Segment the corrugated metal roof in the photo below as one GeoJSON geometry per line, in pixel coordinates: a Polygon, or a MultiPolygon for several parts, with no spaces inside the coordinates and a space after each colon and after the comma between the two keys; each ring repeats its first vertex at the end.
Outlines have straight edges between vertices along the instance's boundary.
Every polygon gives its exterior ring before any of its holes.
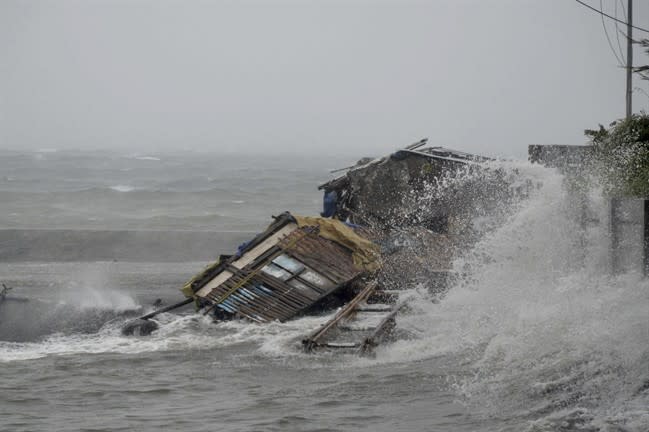
{"type": "Polygon", "coordinates": [[[486,157],[446,148],[439,146],[427,147],[423,147],[427,142],[427,138],[386,156],[374,159],[364,164],[348,167],[346,173],[320,185],[317,189],[326,189],[335,188],[339,185],[341,185],[346,181],[347,173],[368,168],[368,167],[385,162],[394,156],[400,156],[406,154],[450,162],[465,164],[472,163],[479,163],[487,161],[492,159],[486,157]]]}

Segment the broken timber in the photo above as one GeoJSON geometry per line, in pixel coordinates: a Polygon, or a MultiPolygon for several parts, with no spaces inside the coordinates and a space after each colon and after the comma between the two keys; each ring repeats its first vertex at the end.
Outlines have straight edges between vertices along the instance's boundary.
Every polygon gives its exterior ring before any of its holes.
{"type": "MultiPolygon", "coordinates": [[[[447,195],[431,193],[429,189],[448,174],[478,169],[488,158],[439,147],[426,147],[426,138],[381,158],[364,158],[354,165],[333,171],[346,173],[318,187],[325,190],[322,218],[294,216],[287,212],[279,215],[267,229],[239,247],[235,255],[224,255],[181,287],[186,300],[146,315],[126,326],[124,334],[144,334],[153,330],[149,318],[192,302],[206,314],[211,314],[215,320],[245,319],[259,323],[283,322],[305,313],[328,310],[347,302],[330,320],[303,340],[304,349],[309,352],[319,348],[351,348],[361,355],[370,354],[377,345],[390,334],[402,304],[397,304],[399,288],[424,281],[432,292],[443,292],[451,278],[449,264],[456,250],[470,243],[474,232],[463,223],[476,210],[469,205],[479,193],[471,182],[462,190],[468,197],[459,201],[457,191],[447,195]],[[419,263],[419,269],[413,269],[413,262],[419,263]],[[379,284],[388,290],[377,290],[379,284]]],[[[501,174],[496,172],[475,182],[491,192],[492,183],[508,188],[501,174]]]]}
{"type": "Polygon", "coordinates": [[[0,292],[0,303],[2,303],[5,299],[10,290],[14,289],[11,287],[6,286],[3,282],[2,284],[2,289],[0,292]]]}
{"type": "Polygon", "coordinates": [[[226,257],[191,280],[183,290],[205,306],[204,313],[214,313],[217,319],[246,318],[256,322],[285,321],[307,310],[356,280],[378,266],[378,247],[358,235],[349,227],[340,221],[318,218],[302,218],[284,213],[264,232],[242,247],[237,255],[226,257]]]}
{"type": "Polygon", "coordinates": [[[401,308],[402,304],[396,305],[384,303],[368,303],[372,298],[377,298],[376,281],[372,281],[349,302],[343,307],[328,321],[302,341],[303,347],[306,352],[311,352],[319,348],[345,349],[354,350],[360,355],[370,355],[373,350],[394,327],[396,315],[401,308]]]}

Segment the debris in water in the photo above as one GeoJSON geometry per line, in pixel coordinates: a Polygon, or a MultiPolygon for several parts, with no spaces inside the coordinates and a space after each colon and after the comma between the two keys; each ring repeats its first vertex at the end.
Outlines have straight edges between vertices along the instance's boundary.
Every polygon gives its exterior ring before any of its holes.
{"type": "Polygon", "coordinates": [[[5,299],[10,290],[14,289],[11,287],[9,287],[3,283],[2,284],[2,291],[0,291],[0,303],[2,303],[5,299]]]}
{"type": "Polygon", "coordinates": [[[500,201],[525,191],[520,189],[512,192],[511,181],[503,172],[480,167],[488,158],[438,147],[425,147],[425,139],[383,158],[363,159],[353,166],[345,168],[344,174],[320,186],[324,191],[322,217],[302,217],[286,212],[278,216],[267,229],[239,247],[235,255],[224,255],[184,285],[182,291],[188,300],[142,317],[124,327],[123,334],[147,334],[156,329],[145,323],[157,314],[194,301],[203,314],[210,314],[216,320],[246,319],[257,323],[282,322],[304,314],[317,313],[340,306],[338,313],[303,340],[305,351],[321,348],[352,349],[361,354],[370,354],[375,346],[388,336],[395,325],[395,317],[403,305],[398,302],[399,290],[406,284],[422,282],[433,292],[444,292],[449,281],[454,279],[451,262],[457,251],[474,241],[476,232],[470,222],[477,213],[503,205],[500,201]],[[462,173],[479,171],[483,174],[470,182],[447,182],[462,173]]]}

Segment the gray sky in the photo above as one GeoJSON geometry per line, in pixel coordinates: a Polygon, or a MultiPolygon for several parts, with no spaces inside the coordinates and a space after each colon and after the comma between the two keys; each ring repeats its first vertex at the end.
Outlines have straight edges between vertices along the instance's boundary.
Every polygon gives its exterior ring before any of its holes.
{"type": "MultiPolygon", "coordinates": [[[[185,148],[212,151],[299,151],[353,154],[381,154],[428,136],[432,144],[491,155],[524,156],[529,143],[584,144],[583,130],[624,116],[624,75],[607,44],[600,17],[572,0],[325,1],[59,0],[0,0],[0,148],[110,148],[133,151],[162,151],[185,148]]],[[[649,0],[635,0],[635,24],[649,28],[649,0]]],[[[649,96],[636,91],[633,111],[648,110],[649,96]]],[[[613,15],[615,1],[604,0],[604,9],[613,15]]],[[[617,43],[615,26],[607,23],[614,47],[617,43]]],[[[637,65],[649,58],[636,48],[637,65]]],[[[646,81],[634,83],[649,91],[646,81]]],[[[587,0],[597,8],[600,2],[587,0]]]]}

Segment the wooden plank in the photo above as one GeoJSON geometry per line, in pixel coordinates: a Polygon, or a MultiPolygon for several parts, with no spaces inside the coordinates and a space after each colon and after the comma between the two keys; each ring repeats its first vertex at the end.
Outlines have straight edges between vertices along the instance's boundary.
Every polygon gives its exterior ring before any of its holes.
{"type": "MultiPolygon", "coordinates": [[[[257,314],[264,317],[269,321],[276,319],[285,319],[294,315],[303,308],[305,303],[311,303],[308,299],[294,297],[286,295],[288,290],[292,289],[292,287],[285,286],[275,279],[261,273],[254,276],[251,281],[242,285],[242,287],[233,292],[232,296],[241,296],[245,297],[245,303],[235,299],[235,308],[245,315],[257,314]],[[267,287],[270,291],[264,296],[260,296],[253,300],[246,297],[241,291],[244,290],[255,290],[252,286],[256,283],[260,283],[267,287]]],[[[246,277],[241,274],[235,274],[232,279],[233,284],[240,283],[246,277]]],[[[218,297],[212,299],[217,301],[218,297]]]]}
{"type": "MultiPolygon", "coordinates": [[[[276,245],[278,241],[292,232],[298,227],[295,223],[289,223],[263,241],[251,250],[244,253],[242,257],[232,262],[232,266],[239,269],[243,269],[245,266],[253,261],[262,254],[276,245]]],[[[205,298],[211,291],[231,278],[233,274],[232,272],[225,270],[218,274],[204,286],[196,292],[197,296],[205,298]]]]}
{"type": "Polygon", "coordinates": [[[338,348],[343,349],[358,348],[360,347],[360,343],[352,342],[342,342],[338,343],[334,342],[332,342],[324,344],[325,347],[330,348],[338,348]]]}
{"type": "Polygon", "coordinates": [[[289,223],[275,233],[270,236],[261,243],[249,251],[245,252],[242,257],[232,263],[233,266],[239,269],[243,269],[247,265],[253,261],[262,254],[277,244],[279,240],[288,235],[296,229],[297,229],[297,224],[293,223],[289,223]]]}
{"type": "Polygon", "coordinates": [[[196,293],[211,301],[212,305],[203,313],[207,313],[218,304],[223,304],[223,309],[232,314],[237,314],[257,321],[286,320],[298,314],[350,282],[363,272],[354,268],[351,252],[331,241],[321,238],[310,228],[298,229],[296,223],[289,223],[253,247],[238,259],[232,261],[202,289],[196,293]],[[294,274],[293,279],[303,284],[301,288],[290,285],[282,279],[265,273],[262,269],[277,256],[285,253],[291,257],[296,250],[301,250],[302,258],[311,257],[312,266],[308,264],[305,259],[295,258],[325,281],[324,286],[320,287],[303,279],[307,273],[294,274]],[[253,293],[259,284],[263,284],[267,289],[262,296],[257,296],[253,293]]]}
{"type": "Polygon", "coordinates": [[[205,298],[209,294],[216,288],[224,283],[234,275],[230,271],[225,270],[218,274],[204,286],[199,290],[195,294],[200,297],[205,298]]]}
{"type": "Polygon", "coordinates": [[[367,298],[377,286],[377,281],[371,281],[359,294],[342,308],[333,318],[302,341],[304,349],[307,351],[312,351],[315,347],[319,345],[320,341],[326,334],[329,331],[338,325],[343,320],[353,314],[358,304],[367,298]]]}
{"type": "Polygon", "coordinates": [[[391,313],[386,316],[376,328],[372,334],[363,340],[358,350],[358,354],[361,356],[371,354],[374,349],[380,342],[387,330],[395,325],[395,318],[400,309],[405,306],[405,302],[395,306],[391,313]]]}
{"type": "MultiPolygon", "coordinates": [[[[246,314],[251,313],[257,313],[265,317],[269,321],[275,320],[279,316],[283,316],[290,313],[295,308],[276,302],[277,292],[270,287],[268,287],[271,291],[263,296],[260,295],[256,300],[252,300],[245,306],[246,314]]],[[[242,289],[255,291],[253,287],[255,283],[260,283],[259,275],[255,275],[251,281],[242,284],[240,288],[233,292],[233,295],[237,295],[242,289]]],[[[231,281],[233,286],[244,281],[245,276],[241,274],[237,274],[232,277],[231,281]]],[[[214,293],[209,296],[212,300],[216,301],[220,298],[214,293]]],[[[235,309],[239,310],[240,301],[235,303],[235,309]]]]}

